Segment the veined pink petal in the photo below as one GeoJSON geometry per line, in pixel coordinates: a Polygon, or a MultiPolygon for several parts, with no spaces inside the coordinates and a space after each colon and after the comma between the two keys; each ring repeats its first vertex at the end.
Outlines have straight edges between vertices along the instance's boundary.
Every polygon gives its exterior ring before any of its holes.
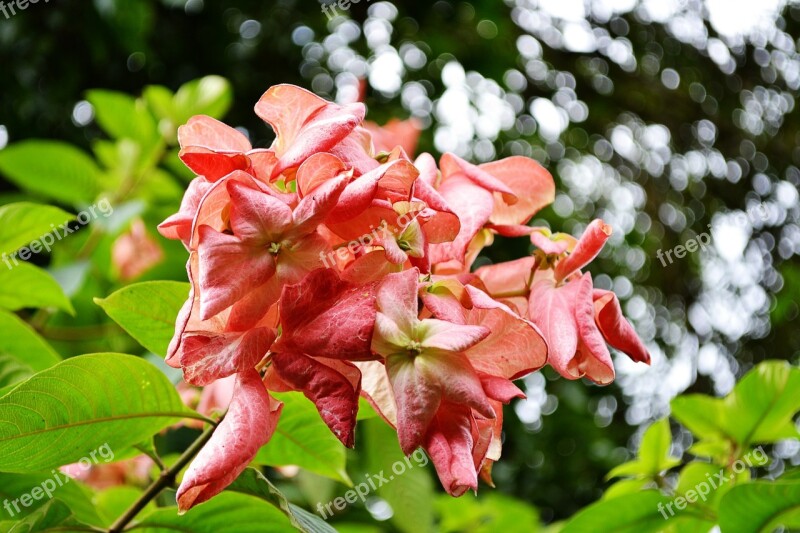
{"type": "Polygon", "coordinates": [[[300,391],[316,405],[321,417],[340,441],[347,447],[353,447],[361,377],[358,369],[348,362],[322,358],[314,358],[295,352],[272,353],[272,360],[274,368],[282,380],[296,390],[300,391]]]}
{"type": "Polygon", "coordinates": [[[340,174],[346,172],[346,166],[339,158],[329,153],[322,152],[313,155],[306,160],[299,168],[296,176],[297,186],[297,190],[301,198],[313,192],[317,187],[340,174]]]}
{"type": "Polygon", "coordinates": [[[197,249],[199,238],[199,227],[205,225],[209,226],[220,232],[225,231],[228,227],[231,202],[227,184],[233,181],[256,187],[256,180],[248,173],[241,171],[235,171],[209,186],[200,200],[191,227],[191,238],[188,248],[197,249]]]}
{"type": "Polygon", "coordinates": [[[514,191],[505,183],[486,171],[483,167],[474,165],[466,161],[454,154],[449,152],[444,154],[440,160],[440,166],[442,170],[443,180],[443,184],[452,176],[461,174],[465,176],[474,183],[487,191],[499,193],[508,205],[516,203],[518,199],[514,191]]]}
{"type": "Polygon", "coordinates": [[[590,273],[585,273],[582,277],[571,282],[569,284],[577,283],[577,299],[575,307],[575,313],[580,339],[578,347],[578,356],[573,361],[579,372],[598,384],[605,385],[613,382],[615,374],[610,354],[605,342],[595,322],[592,296],[593,286],[590,273]]]}
{"type": "Polygon", "coordinates": [[[183,340],[182,349],[181,364],[184,370],[184,379],[189,383],[200,386],[205,386],[215,381],[252,368],[264,357],[275,339],[275,334],[271,329],[262,327],[243,332],[220,333],[215,335],[189,335],[183,340]]]}
{"type": "Polygon", "coordinates": [[[356,260],[350,263],[341,275],[342,279],[354,284],[363,283],[370,283],[382,280],[388,274],[400,272],[404,266],[390,263],[387,259],[383,250],[375,250],[357,258],[356,260]]]}
{"type": "Polygon", "coordinates": [[[359,176],[368,173],[381,165],[373,158],[373,150],[371,136],[364,128],[356,127],[353,131],[337,144],[330,149],[329,152],[339,158],[359,176]]]}
{"type": "Polygon", "coordinates": [[[478,268],[475,273],[483,282],[492,297],[501,298],[512,296],[527,296],[533,276],[533,268],[536,262],[534,257],[527,256],[516,260],[499,263],[478,268]]]}
{"type": "Polygon", "coordinates": [[[436,188],[439,175],[439,171],[434,158],[428,153],[424,153],[419,155],[414,163],[420,173],[419,180],[424,181],[429,187],[434,189],[436,188]]]}
{"type": "Polygon", "coordinates": [[[288,230],[292,223],[292,211],[288,206],[276,198],[237,181],[228,181],[227,188],[231,198],[230,223],[235,235],[245,241],[252,241],[266,244],[280,240],[282,234],[288,230]]]}
{"type": "Polygon", "coordinates": [[[608,344],[626,354],[634,361],[650,364],[650,356],[646,348],[635,331],[633,327],[623,315],[617,296],[612,292],[594,288],[593,294],[595,322],[608,344]]]}
{"type": "MultiPolygon", "coordinates": [[[[486,394],[490,399],[507,404],[514,398],[525,398],[525,394],[511,381],[507,379],[495,376],[479,373],[479,377],[484,390],[486,394]]],[[[495,412],[499,411],[495,408],[495,412]]]]}
{"type": "Polygon", "coordinates": [[[302,199],[294,210],[293,215],[295,225],[289,235],[297,238],[308,234],[316,230],[317,226],[322,223],[331,211],[336,207],[338,199],[348,183],[350,178],[345,173],[335,177],[320,185],[302,199]]]}
{"type": "Polygon", "coordinates": [[[612,233],[612,228],[600,219],[596,219],[588,226],[572,251],[566,258],[559,261],[555,268],[555,276],[558,281],[565,279],[571,274],[587,265],[597,256],[612,233]]]}
{"type": "Polygon", "coordinates": [[[388,152],[399,145],[409,154],[414,154],[422,129],[420,121],[413,117],[407,120],[391,119],[384,125],[380,126],[376,123],[365,121],[364,126],[371,134],[376,150],[388,152]]]}
{"type": "Polygon", "coordinates": [[[180,158],[187,167],[197,174],[203,176],[208,180],[212,182],[216,181],[236,170],[246,171],[250,166],[250,159],[241,153],[220,153],[201,147],[189,147],[181,150],[179,154],[180,158]]]}
{"type": "Polygon", "coordinates": [[[451,243],[432,244],[430,248],[431,263],[435,264],[450,260],[465,263],[467,250],[471,242],[491,216],[493,205],[493,198],[492,193],[474,183],[462,175],[456,175],[446,180],[439,189],[440,194],[460,219],[460,230],[455,240],[451,243]]]}
{"type": "Polygon", "coordinates": [[[256,114],[271,125],[275,130],[277,135],[275,148],[279,158],[277,166],[273,169],[272,178],[276,177],[285,170],[297,167],[313,154],[328,151],[350,134],[363,120],[365,112],[364,105],[359,103],[341,106],[328,102],[305,90],[291,85],[278,85],[270,88],[261,98],[255,107],[256,114]]]}
{"type": "Polygon", "coordinates": [[[376,301],[377,310],[385,315],[396,324],[399,330],[410,335],[418,320],[418,310],[417,297],[419,285],[419,271],[415,268],[400,273],[387,275],[378,287],[376,301]]]}
{"type": "Polygon", "coordinates": [[[229,485],[247,466],[261,447],[268,442],[274,432],[283,405],[269,396],[257,371],[252,369],[239,374],[231,404],[225,417],[216,429],[210,440],[201,450],[187,469],[177,493],[177,501],[180,512],[184,512],[216,495],[229,485]]]}
{"type": "Polygon", "coordinates": [[[177,136],[181,148],[194,147],[202,147],[217,152],[234,152],[243,153],[251,150],[251,145],[247,137],[237,130],[211,117],[204,115],[197,115],[190,118],[186,124],[179,127],[177,136]]]}
{"type": "Polygon", "coordinates": [[[182,200],[179,212],[169,217],[158,226],[159,233],[166,238],[170,239],[183,241],[184,245],[188,247],[191,239],[192,227],[192,223],[198,211],[202,199],[206,193],[213,185],[204,178],[200,177],[193,179],[187,189],[182,200]]]}
{"type": "Polygon", "coordinates": [[[462,495],[468,490],[477,491],[478,484],[477,473],[473,458],[474,441],[471,428],[472,422],[469,409],[462,406],[448,404],[441,407],[442,415],[437,414],[426,437],[424,446],[434,465],[444,489],[452,496],[457,497],[462,495]]]}
{"type": "Polygon", "coordinates": [[[494,208],[490,222],[497,225],[510,225],[525,224],[540,210],[554,201],[555,197],[555,184],[549,172],[533,159],[520,156],[513,156],[501,160],[480,165],[480,169],[506,185],[513,193],[518,200],[510,205],[499,192],[495,193],[495,199],[494,208]]]}
{"type": "Polygon", "coordinates": [[[422,347],[426,349],[434,349],[457,353],[465,351],[473,347],[491,334],[489,328],[479,325],[463,325],[436,319],[423,319],[416,327],[422,347]]]}
{"type": "Polygon", "coordinates": [[[354,365],[361,371],[362,377],[362,394],[381,417],[385,420],[393,427],[397,427],[397,414],[395,398],[391,386],[383,361],[368,361],[364,362],[354,362],[354,365]]]}
{"type": "Polygon", "coordinates": [[[453,353],[441,353],[429,355],[425,353],[413,359],[417,372],[423,376],[429,383],[438,383],[442,394],[448,402],[467,405],[485,418],[495,418],[495,413],[489,402],[480,380],[468,359],[463,354],[453,353]]]}
{"type": "Polygon", "coordinates": [[[468,324],[478,324],[491,330],[491,335],[480,343],[466,351],[466,355],[474,368],[479,372],[508,379],[516,379],[540,368],[547,363],[548,345],[542,333],[534,324],[523,318],[507,306],[491,298],[484,292],[468,284],[466,288],[473,305],[466,315],[468,324]]]}
{"type": "Polygon", "coordinates": [[[458,217],[453,211],[441,195],[430,185],[425,181],[420,178],[415,182],[414,191],[414,197],[425,202],[432,214],[430,216],[425,212],[426,221],[424,225],[424,230],[429,242],[434,243],[448,242],[454,240],[460,231],[461,223],[458,217]]]}
{"type": "Polygon", "coordinates": [[[200,226],[200,240],[198,249],[200,265],[199,272],[199,280],[201,304],[201,320],[205,320],[217,314],[243,298],[253,289],[266,283],[275,273],[276,268],[274,258],[265,247],[253,246],[243,242],[239,237],[220,233],[207,226],[200,226]]]}
{"type": "Polygon", "coordinates": [[[371,347],[372,351],[385,357],[401,352],[405,353],[412,339],[406,331],[401,330],[395,322],[385,314],[377,312],[375,322],[375,329],[373,333],[371,347]]]}
{"type": "Polygon", "coordinates": [[[563,376],[569,379],[579,379],[583,375],[570,365],[576,354],[578,343],[578,326],[575,318],[574,307],[577,294],[576,285],[569,283],[563,287],[555,288],[553,280],[547,279],[533,282],[528,309],[531,321],[539,328],[549,348],[548,363],[563,376]]]}
{"type": "Polygon", "coordinates": [[[565,240],[555,241],[544,235],[539,228],[531,228],[534,230],[530,235],[531,242],[546,254],[551,255],[560,255],[568,250],[570,243],[565,240]]]}
{"type": "Polygon", "coordinates": [[[407,456],[423,443],[426,434],[440,403],[442,393],[440,385],[437,381],[430,381],[416,368],[414,359],[404,354],[389,357],[386,361],[386,370],[396,399],[397,411],[397,427],[399,440],[401,448],[407,456]]]}
{"type": "Polygon", "coordinates": [[[355,286],[340,279],[338,273],[331,269],[320,269],[311,273],[300,283],[284,287],[281,299],[281,320],[283,335],[277,344],[313,357],[325,357],[352,361],[376,359],[370,350],[371,339],[375,321],[375,284],[355,286]]]}

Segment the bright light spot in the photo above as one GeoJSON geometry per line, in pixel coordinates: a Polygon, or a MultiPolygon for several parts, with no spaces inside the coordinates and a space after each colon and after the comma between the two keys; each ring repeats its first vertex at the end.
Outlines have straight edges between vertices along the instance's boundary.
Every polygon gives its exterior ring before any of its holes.
{"type": "Polygon", "coordinates": [[[706,4],[709,14],[709,21],[716,31],[723,35],[730,36],[738,36],[747,35],[774,20],[778,10],[785,6],[785,0],[706,0],[706,4]]]}

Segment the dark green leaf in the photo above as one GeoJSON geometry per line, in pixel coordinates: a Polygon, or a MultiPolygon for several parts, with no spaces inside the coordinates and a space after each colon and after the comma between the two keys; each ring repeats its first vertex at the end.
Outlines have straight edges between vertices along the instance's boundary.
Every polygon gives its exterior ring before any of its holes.
{"type": "Polygon", "coordinates": [[[15,472],[41,471],[78,461],[94,452],[96,458],[101,447],[106,446],[112,453],[139,443],[160,430],[185,418],[201,418],[184,406],[174,387],[160,371],[142,359],[128,355],[107,353],[80,356],[66,360],[22,383],[0,399],[0,471],[15,472]]]}
{"type": "Polygon", "coordinates": [[[30,140],[13,144],[0,151],[0,171],[21,188],[47,197],[51,199],[71,204],[92,203],[102,188],[102,177],[101,172],[92,159],[80,150],[66,143],[40,140],[30,140]]]}
{"type": "Polygon", "coordinates": [[[309,533],[336,533],[336,531],[321,518],[289,502],[286,498],[268,479],[255,469],[248,467],[226,490],[248,494],[266,501],[278,508],[288,517],[292,525],[302,532],[309,533]]]}
{"type": "Polygon", "coordinates": [[[145,348],[158,355],[165,356],[170,341],[174,334],[176,318],[189,293],[189,283],[169,281],[152,281],[129,285],[117,291],[104,299],[95,299],[96,303],[116,322],[145,348]]]}

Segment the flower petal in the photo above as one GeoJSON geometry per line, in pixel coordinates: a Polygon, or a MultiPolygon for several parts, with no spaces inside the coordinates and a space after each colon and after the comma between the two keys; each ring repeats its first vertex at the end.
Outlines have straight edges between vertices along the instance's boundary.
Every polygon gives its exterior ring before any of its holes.
{"type": "Polygon", "coordinates": [[[255,456],[261,446],[267,443],[274,432],[283,405],[269,396],[257,371],[253,369],[239,374],[233,397],[226,416],[216,429],[208,443],[203,447],[187,469],[177,493],[178,508],[182,514],[194,506],[207,500],[219,493],[237,478],[255,456]]]}
{"type": "Polygon", "coordinates": [[[600,219],[595,219],[586,229],[580,238],[572,251],[566,258],[559,261],[555,268],[555,275],[557,281],[565,279],[571,274],[587,265],[597,256],[612,233],[612,228],[600,219]]]}
{"type": "Polygon", "coordinates": [[[634,361],[650,364],[650,356],[646,348],[635,331],[633,327],[623,315],[618,298],[613,292],[594,288],[593,294],[595,322],[608,344],[626,354],[634,361]]]}

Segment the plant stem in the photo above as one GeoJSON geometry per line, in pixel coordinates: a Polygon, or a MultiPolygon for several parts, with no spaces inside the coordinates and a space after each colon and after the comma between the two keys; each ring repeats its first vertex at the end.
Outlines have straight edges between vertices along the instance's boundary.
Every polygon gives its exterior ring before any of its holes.
{"type": "Polygon", "coordinates": [[[108,530],[108,533],[121,533],[127,524],[133,520],[140,511],[164,489],[174,484],[178,473],[187,465],[207,442],[211,437],[216,428],[215,426],[211,426],[179,457],[175,464],[163,472],[108,530]]]}

